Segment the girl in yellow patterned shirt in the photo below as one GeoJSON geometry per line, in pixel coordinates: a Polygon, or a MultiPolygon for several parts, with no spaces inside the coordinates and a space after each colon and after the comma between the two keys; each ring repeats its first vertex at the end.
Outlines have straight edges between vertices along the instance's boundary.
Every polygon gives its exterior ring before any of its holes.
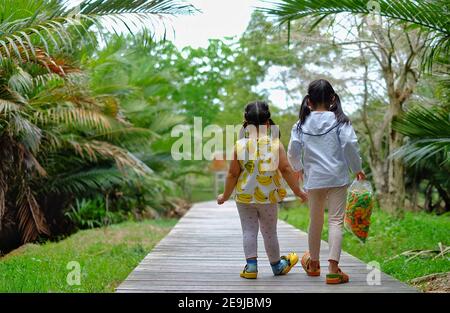
{"type": "Polygon", "coordinates": [[[244,115],[245,121],[243,128],[245,135],[236,142],[234,154],[226,181],[224,193],[218,196],[218,204],[222,204],[230,198],[231,194],[235,189],[235,199],[240,217],[243,233],[243,244],[247,263],[240,276],[244,278],[253,279],[257,278],[257,239],[259,227],[263,236],[265,247],[274,275],[286,275],[298,261],[298,256],[294,253],[290,253],[286,256],[281,256],[277,234],[278,204],[287,194],[282,182],[282,176],[295,195],[305,201],[307,196],[299,187],[298,180],[288,161],[284,147],[279,140],[278,129],[272,120],[268,104],[264,102],[253,102],[246,106],[244,115]]]}

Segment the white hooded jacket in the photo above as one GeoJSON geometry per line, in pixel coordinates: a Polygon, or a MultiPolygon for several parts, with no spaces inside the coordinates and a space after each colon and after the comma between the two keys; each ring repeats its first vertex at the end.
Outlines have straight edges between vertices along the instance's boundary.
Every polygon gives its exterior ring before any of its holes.
{"type": "Polygon", "coordinates": [[[323,112],[313,111],[306,119],[304,124],[301,127],[301,131],[298,131],[298,122],[294,125],[292,129],[290,142],[288,148],[288,158],[291,165],[295,171],[304,171],[304,188],[307,190],[334,187],[340,187],[350,183],[349,176],[349,169],[354,173],[362,171],[362,161],[359,152],[359,148],[356,135],[353,128],[350,123],[346,124],[338,123],[333,112],[323,112]]]}

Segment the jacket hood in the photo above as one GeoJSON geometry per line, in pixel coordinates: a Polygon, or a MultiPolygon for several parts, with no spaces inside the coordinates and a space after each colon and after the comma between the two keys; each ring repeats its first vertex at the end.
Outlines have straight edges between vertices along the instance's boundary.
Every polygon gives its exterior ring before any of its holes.
{"type": "Polygon", "coordinates": [[[338,125],[334,112],[313,112],[306,118],[305,122],[302,126],[303,133],[314,135],[323,135],[327,133],[338,125]]]}

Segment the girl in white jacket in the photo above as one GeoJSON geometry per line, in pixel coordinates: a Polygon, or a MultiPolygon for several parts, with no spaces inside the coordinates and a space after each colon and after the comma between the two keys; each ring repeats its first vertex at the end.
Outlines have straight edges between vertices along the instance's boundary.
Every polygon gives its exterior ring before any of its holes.
{"type": "Polygon", "coordinates": [[[329,82],[321,79],[313,82],[309,85],[308,94],[304,99],[300,110],[299,121],[293,126],[288,152],[288,158],[294,170],[304,177],[304,187],[308,194],[308,203],[310,210],[310,222],[308,238],[309,251],[304,254],[301,261],[303,268],[309,276],[320,276],[320,266],[319,259],[321,236],[324,219],[324,209],[328,207],[329,225],[329,273],[326,278],[328,284],[347,283],[350,277],[341,270],[338,265],[341,253],[342,231],[344,220],[347,188],[350,182],[349,169],[355,174],[358,180],[366,179],[362,169],[357,138],[349,119],[344,113],[341,106],[340,99],[329,82]]]}

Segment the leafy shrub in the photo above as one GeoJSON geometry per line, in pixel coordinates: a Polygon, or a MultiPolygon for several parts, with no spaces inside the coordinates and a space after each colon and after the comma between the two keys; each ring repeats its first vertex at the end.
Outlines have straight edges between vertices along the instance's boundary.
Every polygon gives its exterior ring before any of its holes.
{"type": "Polygon", "coordinates": [[[127,219],[119,212],[114,212],[107,210],[106,206],[105,199],[101,197],[97,197],[92,199],[77,199],[75,203],[66,214],[66,215],[78,228],[83,229],[87,229],[99,227],[110,224],[114,223],[118,223],[127,219]]]}

